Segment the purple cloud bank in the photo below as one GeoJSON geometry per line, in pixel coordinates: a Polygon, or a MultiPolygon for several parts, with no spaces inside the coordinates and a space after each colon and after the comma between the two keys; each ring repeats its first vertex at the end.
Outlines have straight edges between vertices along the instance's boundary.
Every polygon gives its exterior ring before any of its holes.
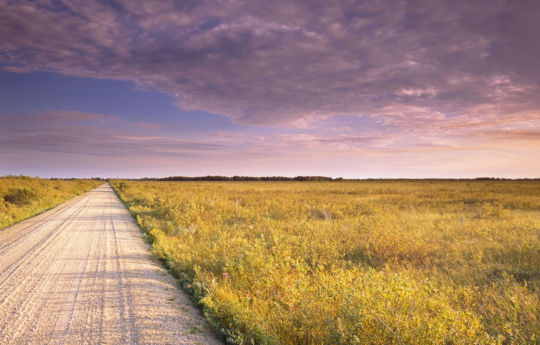
{"type": "MultiPolygon", "coordinates": [[[[535,36],[540,30],[540,3],[536,1],[502,1],[498,0],[460,1],[278,1],[146,1],[124,0],[98,1],[0,1],[0,68],[12,71],[51,70],[70,75],[135,81],[138,85],[173,94],[182,110],[200,109],[227,116],[241,124],[304,126],[340,114],[370,116],[386,126],[399,128],[403,131],[455,131],[459,128],[496,128],[505,122],[510,126],[520,126],[524,119],[534,122],[540,120],[540,41],[535,36]]],[[[337,139],[347,142],[373,142],[372,136],[355,138],[347,135],[337,139]]]]}

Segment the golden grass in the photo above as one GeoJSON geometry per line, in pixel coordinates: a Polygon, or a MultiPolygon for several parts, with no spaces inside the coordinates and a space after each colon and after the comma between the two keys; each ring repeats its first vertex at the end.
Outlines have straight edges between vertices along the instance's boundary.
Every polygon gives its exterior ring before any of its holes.
{"type": "Polygon", "coordinates": [[[68,180],[53,180],[36,178],[32,178],[24,176],[5,176],[0,178],[0,229],[4,228],[24,219],[33,216],[87,191],[94,188],[103,183],[103,181],[90,180],[86,179],[68,180]]]}
{"type": "Polygon", "coordinates": [[[161,182],[111,181],[153,243],[153,249],[196,296],[209,320],[231,343],[244,344],[534,344],[539,342],[540,222],[540,181],[373,181],[349,182],[161,182]]]}

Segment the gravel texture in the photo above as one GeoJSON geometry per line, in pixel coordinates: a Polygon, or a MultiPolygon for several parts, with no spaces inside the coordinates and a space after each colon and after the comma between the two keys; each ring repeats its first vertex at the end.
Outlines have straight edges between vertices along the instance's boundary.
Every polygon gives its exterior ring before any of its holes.
{"type": "Polygon", "coordinates": [[[203,316],[186,295],[177,289],[174,280],[149,252],[149,246],[143,241],[141,233],[129,213],[107,183],[42,214],[0,231],[0,344],[221,344],[210,330],[203,316]]]}

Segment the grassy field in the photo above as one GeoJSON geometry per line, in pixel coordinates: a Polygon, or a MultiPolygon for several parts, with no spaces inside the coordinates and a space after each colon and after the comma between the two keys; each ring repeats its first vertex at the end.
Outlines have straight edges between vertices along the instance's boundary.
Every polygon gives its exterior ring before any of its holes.
{"type": "Polygon", "coordinates": [[[0,229],[2,229],[24,219],[35,215],[87,191],[94,188],[103,183],[102,181],[80,179],[74,180],[53,180],[36,178],[32,178],[24,176],[5,176],[0,178],[0,229]]]}
{"type": "Polygon", "coordinates": [[[194,293],[209,320],[231,343],[251,344],[534,344],[539,342],[540,240],[540,181],[407,181],[315,182],[158,182],[110,181],[153,242],[154,253],[165,260],[187,289],[194,293]]]}

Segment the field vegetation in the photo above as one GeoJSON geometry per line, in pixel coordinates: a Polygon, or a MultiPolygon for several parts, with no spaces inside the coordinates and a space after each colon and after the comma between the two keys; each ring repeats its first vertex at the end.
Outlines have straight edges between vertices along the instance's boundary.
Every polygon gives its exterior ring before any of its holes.
{"type": "Polygon", "coordinates": [[[210,322],[225,336],[229,343],[241,344],[537,344],[540,338],[539,318],[540,248],[540,181],[436,181],[244,182],[144,182],[110,181],[152,241],[154,252],[165,261],[187,289],[193,293],[210,322]]]}
{"type": "Polygon", "coordinates": [[[4,228],[24,219],[30,217],[46,210],[87,191],[96,187],[105,181],[85,179],[64,180],[58,179],[48,179],[34,178],[23,176],[5,176],[0,178],[0,229],[4,228]]]}

